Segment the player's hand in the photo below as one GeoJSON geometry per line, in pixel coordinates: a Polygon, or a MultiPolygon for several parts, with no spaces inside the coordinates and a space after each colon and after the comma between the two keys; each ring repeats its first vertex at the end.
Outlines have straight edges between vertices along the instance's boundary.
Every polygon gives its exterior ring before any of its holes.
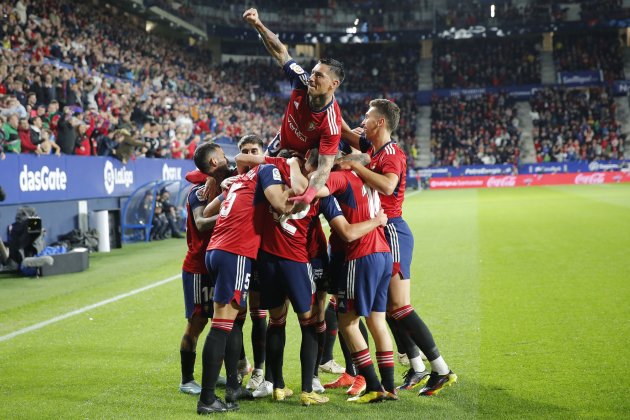
{"type": "Polygon", "coordinates": [[[229,177],[225,179],[221,182],[220,186],[222,190],[228,190],[237,177],[238,176],[232,176],[234,177],[229,177]]]}
{"type": "Polygon", "coordinates": [[[383,210],[382,208],[377,214],[375,218],[379,221],[380,225],[380,226],[385,227],[387,223],[388,219],[383,210]]]}
{"type": "Polygon", "coordinates": [[[303,194],[299,196],[291,197],[288,199],[290,202],[299,203],[310,204],[313,200],[314,199],[316,194],[317,194],[317,190],[313,187],[309,186],[303,194]]]}
{"type": "Polygon", "coordinates": [[[354,169],[354,165],[356,162],[352,160],[342,158],[335,160],[335,165],[336,165],[340,168],[338,169],[347,170],[352,170],[354,169]]]}
{"type": "Polygon", "coordinates": [[[258,14],[257,9],[253,8],[249,8],[251,9],[246,10],[243,15],[243,19],[252,26],[255,26],[260,23],[260,20],[258,14]]]}
{"type": "Polygon", "coordinates": [[[350,130],[356,134],[360,135],[364,133],[365,131],[363,127],[358,127],[350,130]]]}

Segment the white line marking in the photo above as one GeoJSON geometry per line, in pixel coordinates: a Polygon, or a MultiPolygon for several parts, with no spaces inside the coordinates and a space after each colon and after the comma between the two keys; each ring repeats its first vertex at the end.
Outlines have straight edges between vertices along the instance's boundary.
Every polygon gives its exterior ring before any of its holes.
{"type": "Polygon", "coordinates": [[[57,322],[91,310],[120,300],[165,284],[181,277],[181,273],[148,285],[113,297],[84,307],[52,318],[47,320],[18,330],[3,336],[0,336],[0,342],[6,341],[23,334],[40,329],[44,327],[57,322]]]}

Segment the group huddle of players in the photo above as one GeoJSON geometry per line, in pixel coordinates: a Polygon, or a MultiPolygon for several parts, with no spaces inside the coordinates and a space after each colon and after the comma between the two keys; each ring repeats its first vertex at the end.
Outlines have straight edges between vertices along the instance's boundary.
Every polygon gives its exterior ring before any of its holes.
{"type": "Polygon", "coordinates": [[[433,395],[458,380],[439,353],[430,331],[410,304],[410,272],[414,237],[402,217],[407,158],[390,136],[397,128],[401,112],[396,104],[386,99],[372,100],[360,128],[352,130],[343,121],[334,93],[344,78],[343,64],[333,59],[321,59],[308,75],[291,57],[276,36],[262,24],[255,9],[248,9],[242,17],[258,31],[267,50],[283,68],[293,88],[279,134],[263,154],[263,142],[257,135],[247,135],[240,140],[236,174],[231,172],[223,150],[217,144],[205,143],[196,148],[194,160],[198,170],[186,176],[195,185],[188,196],[187,256],[182,267],[187,324],[180,348],[182,372],[181,392],[200,394],[196,412],[204,414],[238,410],[237,400],[269,396],[277,402],[292,396],[293,391],[284,385],[283,364],[287,316],[289,303],[297,315],[301,330],[301,405],[323,404],[329,401],[322,393],[328,388],[350,387],[348,402],[367,403],[398,399],[397,390],[419,388],[419,395],[433,395]],[[244,356],[242,327],[246,317],[248,297],[252,328],[254,369],[246,388],[241,385],[244,374],[249,373],[244,356]],[[395,338],[399,353],[411,366],[399,387],[394,384],[394,355],[388,325],[395,338]],[[210,318],[211,327],[203,347],[201,386],[193,379],[197,339],[210,318]],[[337,327],[346,365],[345,369],[335,363],[331,354],[337,327]],[[367,345],[367,331],[360,318],[364,318],[376,346],[377,374],[367,345]],[[322,386],[317,374],[319,369],[341,374],[337,380],[322,386]],[[319,217],[323,215],[332,230],[327,243],[319,217]],[[215,394],[216,385],[225,384],[225,401],[215,394]],[[422,357],[429,361],[431,371],[426,370],[422,357]],[[225,364],[226,378],[218,375],[225,364]],[[332,296],[326,310],[327,294],[332,296]]]}

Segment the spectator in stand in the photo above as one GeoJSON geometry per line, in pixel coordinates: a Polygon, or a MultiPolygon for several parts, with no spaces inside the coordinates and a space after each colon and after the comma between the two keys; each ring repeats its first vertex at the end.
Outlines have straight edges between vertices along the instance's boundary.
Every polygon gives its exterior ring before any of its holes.
{"type": "Polygon", "coordinates": [[[500,86],[530,84],[541,84],[541,67],[538,51],[540,41],[539,37],[520,39],[478,39],[436,42],[433,47],[433,76],[434,88],[472,88],[490,86],[500,86]]]}
{"type": "Polygon", "coordinates": [[[456,97],[450,98],[440,98],[436,97],[432,98],[431,137],[432,166],[456,166],[490,164],[517,164],[520,153],[519,146],[520,135],[514,100],[503,94],[488,94],[475,98],[456,97]]]}
{"type": "Polygon", "coordinates": [[[40,154],[36,144],[33,143],[31,137],[31,128],[28,119],[23,118],[19,120],[18,133],[20,140],[21,149],[21,153],[30,154],[40,154]]]}
{"type": "Polygon", "coordinates": [[[623,45],[616,30],[612,32],[583,34],[559,34],[554,37],[554,55],[556,70],[561,71],[578,71],[583,70],[602,71],[605,81],[624,80],[623,45]]]}
{"type": "Polygon", "coordinates": [[[40,154],[47,155],[53,153],[57,156],[61,156],[61,150],[55,142],[51,140],[52,132],[48,129],[45,128],[41,130],[41,142],[39,146],[40,154]]]}
{"type": "Polygon", "coordinates": [[[7,118],[2,128],[3,132],[3,152],[8,153],[21,153],[21,141],[18,133],[19,119],[17,114],[10,114],[7,118]]]}
{"type": "Polygon", "coordinates": [[[621,135],[621,124],[616,118],[616,105],[611,91],[607,88],[559,89],[548,88],[539,90],[531,97],[530,104],[534,113],[534,127],[533,138],[538,162],[591,161],[595,160],[624,159],[624,151],[625,135],[621,135]]]}

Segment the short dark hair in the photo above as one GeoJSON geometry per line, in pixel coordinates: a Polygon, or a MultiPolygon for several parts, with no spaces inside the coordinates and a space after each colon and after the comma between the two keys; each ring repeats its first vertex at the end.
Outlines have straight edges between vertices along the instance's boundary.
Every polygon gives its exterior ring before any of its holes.
{"type": "Polygon", "coordinates": [[[210,169],[210,165],[209,161],[210,155],[214,153],[221,148],[215,143],[206,142],[199,145],[196,149],[194,155],[194,162],[197,168],[204,174],[209,175],[210,169]]]}
{"type": "Polygon", "coordinates": [[[399,122],[400,118],[400,110],[398,106],[393,102],[386,99],[377,99],[370,101],[369,106],[374,108],[384,117],[388,127],[391,132],[394,132],[398,127],[399,122]]]}
{"type": "Polygon", "coordinates": [[[240,150],[244,145],[248,144],[252,144],[260,147],[261,151],[264,151],[264,143],[262,139],[258,136],[253,134],[249,134],[242,137],[239,141],[237,145],[239,149],[240,150]]]}
{"type": "Polygon", "coordinates": [[[329,58],[321,58],[318,63],[324,64],[329,66],[331,71],[336,77],[339,81],[341,83],[345,80],[345,72],[343,67],[343,63],[335,59],[329,58]]]}

